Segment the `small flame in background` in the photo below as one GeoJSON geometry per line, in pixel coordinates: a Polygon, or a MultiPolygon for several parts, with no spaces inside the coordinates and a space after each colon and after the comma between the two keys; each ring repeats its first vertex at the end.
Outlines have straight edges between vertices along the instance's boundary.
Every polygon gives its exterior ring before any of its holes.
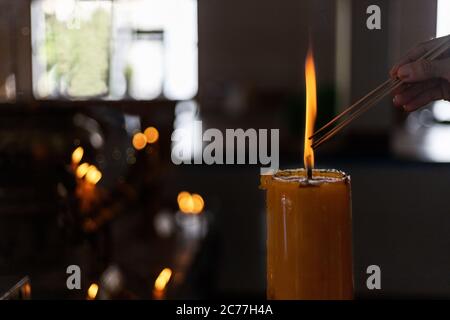
{"type": "Polygon", "coordinates": [[[178,194],[177,199],[178,204],[180,211],[186,214],[199,214],[203,211],[204,205],[204,201],[202,197],[198,194],[190,194],[189,192],[183,191],[178,194]]]}
{"type": "Polygon", "coordinates": [[[81,163],[76,169],[76,176],[81,179],[85,176],[88,171],[89,167],[90,167],[89,163],[81,163]]]}
{"type": "Polygon", "coordinates": [[[93,165],[90,165],[85,176],[86,181],[87,181],[95,185],[96,184],[99,182],[102,177],[102,175],[100,171],[93,165]]]}
{"type": "Polygon", "coordinates": [[[317,105],[316,82],[316,75],[313,54],[312,47],[310,46],[306,57],[305,66],[306,92],[306,112],[304,144],[304,163],[305,169],[314,169],[314,152],[312,146],[311,147],[313,140],[308,138],[313,135],[317,112],[317,105]]]}
{"type": "Polygon", "coordinates": [[[165,289],[167,285],[171,278],[172,274],[172,270],[169,268],[164,268],[160,273],[155,281],[154,285],[154,289],[158,291],[161,291],[165,289]]]}
{"type": "Polygon", "coordinates": [[[133,136],[132,141],[133,147],[137,150],[141,150],[145,148],[147,144],[152,144],[157,142],[159,138],[159,131],[154,127],[149,127],[144,130],[144,133],[140,132],[136,132],[133,136]]]}
{"type": "Polygon", "coordinates": [[[144,134],[145,135],[147,139],[147,143],[151,144],[157,142],[157,141],[159,138],[159,134],[158,130],[154,127],[149,127],[145,129],[144,134]]]}
{"type": "Polygon", "coordinates": [[[77,167],[75,172],[77,177],[80,179],[85,178],[85,180],[89,182],[94,185],[98,183],[102,177],[102,175],[100,171],[93,165],[88,164],[90,163],[82,163],[77,167]]]}
{"type": "Polygon", "coordinates": [[[81,179],[85,178],[85,180],[94,185],[98,183],[102,177],[102,173],[97,168],[97,167],[86,162],[79,164],[83,158],[84,152],[83,148],[80,146],[73,151],[72,156],[72,165],[74,166],[75,174],[77,178],[81,179]]]}
{"type": "Polygon", "coordinates": [[[87,299],[90,300],[94,300],[96,297],[99,290],[99,286],[95,283],[92,283],[89,287],[87,293],[87,299]]]}
{"type": "Polygon", "coordinates": [[[83,158],[84,154],[84,150],[83,147],[79,146],[72,153],[72,164],[75,171],[75,175],[80,179],[86,178],[84,179],[94,185],[98,183],[102,177],[102,173],[97,168],[97,167],[86,162],[79,164],[83,158]]]}
{"type": "Polygon", "coordinates": [[[80,146],[73,151],[72,156],[72,162],[74,165],[78,165],[80,162],[84,154],[84,149],[80,146]]]}
{"type": "Polygon", "coordinates": [[[146,147],[147,142],[147,138],[144,133],[139,132],[133,135],[132,143],[135,149],[137,150],[141,150],[146,147]]]}

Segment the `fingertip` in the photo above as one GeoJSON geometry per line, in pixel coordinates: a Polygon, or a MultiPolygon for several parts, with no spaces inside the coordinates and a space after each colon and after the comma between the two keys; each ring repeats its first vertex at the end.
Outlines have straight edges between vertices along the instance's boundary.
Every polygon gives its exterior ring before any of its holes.
{"type": "Polygon", "coordinates": [[[411,76],[411,67],[409,65],[405,65],[401,67],[398,70],[397,74],[400,79],[404,81],[408,81],[411,76]]]}
{"type": "Polygon", "coordinates": [[[408,112],[412,112],[418,109],[421,106],[416,105],[412,103],[409,103],[403,106],[404,111],[410,113],[408,112]]]}
{"type": "Polygon", "coordinates": [[[395,79],[397,76],[398,69],[399,67],[398,65],[394,65],[389,72],[390,77],[393,79],[395,79]]]}

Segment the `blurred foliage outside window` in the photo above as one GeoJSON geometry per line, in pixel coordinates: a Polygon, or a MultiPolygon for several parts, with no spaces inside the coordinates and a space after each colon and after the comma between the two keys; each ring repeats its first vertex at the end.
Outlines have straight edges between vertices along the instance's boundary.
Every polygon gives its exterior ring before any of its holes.
{"type": "Polygon", "coordinates": [[[46,28],[45,45],[41,48],[44,52],[46,59],[47,76],[53,79],[45,79],[54,85],[47,89],[50,91],[46,94],[59,94],[63,96],[78,97],[100,96],[108,93],[109,44],[110,32],[110,13],[103,9],[99,8],[92,13],[91,19],[74,22],[75,26],[71,26],[64,22],[58,20],[56,15],[46,14],[45,19],[46,28]]]}

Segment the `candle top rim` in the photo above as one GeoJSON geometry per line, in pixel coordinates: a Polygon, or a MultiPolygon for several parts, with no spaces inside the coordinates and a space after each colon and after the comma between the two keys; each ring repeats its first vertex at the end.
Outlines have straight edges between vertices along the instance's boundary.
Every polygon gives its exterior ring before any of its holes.
{"type": "Polygon", "coordinates": [[[306,171],[304,168],[294,169],[279,170],[275,173],[271,175],[261,176],[261,187],[267,186],[271,182],[289,183],[307,186],[316,185],[326,184],[331,183],[346,183],[350,182],[350,176],[344,172],[336,169],[313,169],[313,179],[308,179],[307,176],[306,171]]]}

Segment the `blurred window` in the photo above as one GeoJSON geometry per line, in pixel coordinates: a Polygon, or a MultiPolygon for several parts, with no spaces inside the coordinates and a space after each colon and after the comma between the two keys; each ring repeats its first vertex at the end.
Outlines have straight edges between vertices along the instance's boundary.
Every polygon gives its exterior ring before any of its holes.
{"type": "Polygon", "coordinates": [[[13,1],[0,1],[0,37],[1,41],[0,50],[1,59],[0,64],[0,102],[13,102],[16,97],[16,75],[15,54],[16,47],[14,41],[17,35],[18,31],[13,23],[14,21],[10,12],[14,12],[13,1]]]}
{"type": "Polygon", "coordinates": [[[450,1],[446,0],[438,0],[437,19],[437,28],[436,33],[437,37],[445,36],[446,35],[450,34],[450,19],[448,15],[450,12],[450,1]]]}
{"type": "MultiPolygon", "coordinates": [[[[450,20],[449,16],[450,10],[450,0],[438,0],[437,13],[436,36],[438,37],[445,36],[450,34],[450,20]]],[[[433,104],[433,114],[436,120],[440,122],[450,122],[450,103],[445,101],[438,101],[433,104]]]]}
{"type": "Polygon", "coordinates": [[[196,95],[198,83],[197,40],[197,0],[34,0],[32,4],[33,88],[36,99],[73,99],[96,98],[120,100],[125,99],[149,100],[159,98],[178,100],[190,99],[196,95]]]}

